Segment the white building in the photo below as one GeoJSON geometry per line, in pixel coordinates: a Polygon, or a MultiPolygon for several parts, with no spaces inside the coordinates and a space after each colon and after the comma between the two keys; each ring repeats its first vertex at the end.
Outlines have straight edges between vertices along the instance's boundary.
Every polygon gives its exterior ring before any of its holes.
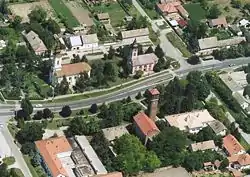
{"type": "Polygon", "coordinates": [[[178,128],[182,131],[186,131],[194,134],[199,132],[203,128],[208,126],[208,122],[209,123],[215,120],[209,113],[205,108],[204,110],[200,110],[184,113],[167,116],[165,118],[170,125],[178,128]]]}
{"type": "Polygon", "coordinates": [[[99,42],[98,38],[96,34],[88,34],[90,35],[73,36],[69,37],[68,40],[69,46],[71,50],[92,50],[98,48],[98,42],[99,42]]]}
{"type": "Polygon", "coordinates": [[[191,149],[193,152],[198,151],[212,150],[216,150],[216,148],[215,144],[213,140],[207,140],[209,141],[205,141],[191,144],[191,149]]]}
{"type": "Polygon", "coordinates": [[[209,126],[213,131],[216,135],[225,136],[226,134],[227,129],[224,125],[224,124],[217,120],[215,120],[207,124],[209,125],[209,126]]]}

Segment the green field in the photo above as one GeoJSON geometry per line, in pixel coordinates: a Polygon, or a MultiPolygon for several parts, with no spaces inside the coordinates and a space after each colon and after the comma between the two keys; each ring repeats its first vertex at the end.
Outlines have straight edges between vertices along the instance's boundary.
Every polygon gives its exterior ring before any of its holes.
{"type": "Polygon", "coordinates": [[[96,5],[91,7],[95,12],[96,13],[109,13],[110,19],[111,20],[111,24],[114,26],[118,26],[123,20],[126,15],[125,11],[122,8],[119,3],[117,3],[113,2],[115,3],[103,4],[105,3],[98,5],[96,5]]]}
{"type": "Polygon", "coordinates": [[[49,0],[49,2],[52,7],[55,11],[60,19],[65,19],[67,24],[72,28],[72,27],[76,27],[80,25],[78,21],[73,15],[71,12],[63,2],[62,0],[49,0]]]}
{"type": "Polygon", "coordinates": [[[185,4],[183,5],[186,10],[188,11],[190,18],[194,21],[199,21],[205,19],[206,19],[206,14],[205,10],[201,7],[199,3],[188,3],[190,4],[185,4]]]}

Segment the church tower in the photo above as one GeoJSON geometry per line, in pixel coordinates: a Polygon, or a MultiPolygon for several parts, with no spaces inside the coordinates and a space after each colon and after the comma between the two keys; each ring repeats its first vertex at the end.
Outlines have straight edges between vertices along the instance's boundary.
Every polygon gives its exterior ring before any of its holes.
{"type": "Polygon", "coordinates": [[[149,96],[148,111],[148,115],[150,118],[151,119],[154,121],[156,120],[156,117],[158,108],[158,104],[160,92],[155,88],[150,90],[149,91],[149,96]]]}

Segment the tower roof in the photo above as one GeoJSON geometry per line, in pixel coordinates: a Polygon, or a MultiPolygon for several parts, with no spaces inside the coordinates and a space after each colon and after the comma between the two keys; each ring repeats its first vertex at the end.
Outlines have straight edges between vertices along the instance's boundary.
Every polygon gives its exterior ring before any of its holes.
{"type": "Polygon", "coordinates": [[[135,48],[139,46],[138,45],[136,38],[135,39],[131,45],[131,48],[135,48]]]}
{"type": "Polygon", "coordinates": [[[159,89],[154,88],[154,89],[149,90],[150,94],[153,95],[159,95],[161,93],[157,90],[159,89]]]}

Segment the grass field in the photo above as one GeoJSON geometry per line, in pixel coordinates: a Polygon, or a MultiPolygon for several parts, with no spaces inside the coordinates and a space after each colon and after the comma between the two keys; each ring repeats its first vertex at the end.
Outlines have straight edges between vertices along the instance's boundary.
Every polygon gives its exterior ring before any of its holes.
{"type": "Polygon", "coordinates": [[[201,7],[199,3],[189,3],[187,4],[182,5],[184,6],[184,7],[188,12],[190,16],[190,18],[194,21],[198,21],[202,20],[206,18],[206,14],[205,10],[201,7]]]}
{"type": "Polygon", "coordinates": [[[75,18],[71,12],[67,7],[62,0],[49,0],[49,2],[59,17],[65,17],[68,25],[70,26],[68,27],[75,27],[80,25],[76,18],[75,18]]]}
{"type": "Polygon", "coordinates": [[[96,5],[92,7],[91,8],[97,13],[109,13],[110,18],[111,22],[112,25],[114,26],[118,26],[123,20],[126,15],[125,11],[122,8],[119,3],[113,2],[115,3],[106,4],[96,5]]]}
{"type": "Polygon", "coordinates": [[[169,32],[171,33],[167,33],[166,36],[167,38],[173,45],[175,47],[182,53],[184,57],[188,57],[187,58],[191,56],[191,53],[190,53],[185,45],[185,43],[177,36],[178,35],[174,33],[176,32],[169,32]]]}

